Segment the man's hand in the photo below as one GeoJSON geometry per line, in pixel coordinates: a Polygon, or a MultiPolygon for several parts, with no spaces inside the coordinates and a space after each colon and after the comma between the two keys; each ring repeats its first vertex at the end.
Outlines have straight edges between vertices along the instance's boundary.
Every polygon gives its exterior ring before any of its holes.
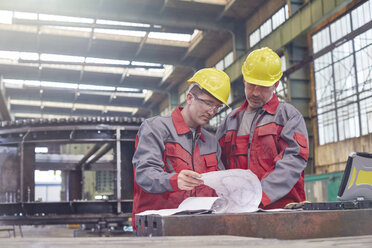
{"type": "Polygon", "coordinates": [[[201,179],[197,179],[202,177],[201,176],[199,173],[189,170],[182,170],[178,175],[177,179],[178,187],[179,189],[184,190],[191,190],[195,187],[203,184],[204,183],[201,179]]]}

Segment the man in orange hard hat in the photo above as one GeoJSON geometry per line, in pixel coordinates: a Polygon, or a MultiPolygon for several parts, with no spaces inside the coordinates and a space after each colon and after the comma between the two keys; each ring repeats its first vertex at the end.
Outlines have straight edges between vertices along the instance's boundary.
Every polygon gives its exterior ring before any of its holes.
{"type": "Polygon", "coordinates": [[[261,182],[263,192],[260,207],[265,209],[284,208],[288,203],[305,201],[304,182],[304,169],[307,163],[309,153],[308,144],[308,136],[304,119],[300,112],[294,107],[288,103],[280,102],[274,92],[277,87],[282,76],[281,61],[278,55],[268,47],[251,51],[242,67],[242,72],[244,80],[246,100],[241,107],[232,111],[219,127],[216,135],[222,149],[222,161],[227,169],[249,169],[256,174],[261,182]]]}
{"type": "Polygon", "coordinates": [[[176,108],[170,116],[158,116],[145,120],[140,127],[136,140],[136,150],[132,160],[134,168],[134,190],[132,226],[136,230],[134,214],[148,210],[153,210],[177,208],[182,201],[191,196],[217,196],[213,189],[203,184],[200,173],[225,169],[220,160],[221,149],[215,136],[206,131],[203,127],[218,111],[227,102],[230,90],[230,80],[227,74],[222,71],[212,68],[206,68],[198,71],[187,81],[190,85],[186,98],[186,106],[176,108]]]}

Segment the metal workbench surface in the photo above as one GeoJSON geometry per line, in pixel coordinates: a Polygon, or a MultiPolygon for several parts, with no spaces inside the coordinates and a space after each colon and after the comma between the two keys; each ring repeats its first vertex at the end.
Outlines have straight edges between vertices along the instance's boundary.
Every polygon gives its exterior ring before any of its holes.
{"type": "Polygon", "coordinates": [[[362,235],[372,235],[372,230],[371,226],[372,220],[372,209],[354,209],[350,210],[297,210],[281,212],[260,212],[236,214],[214,214],[160,216],[158,215],[136,216],[137,236],[178,236],[201,235],[232,235],[252,237],[283,239],[302,239],[336,237],[362,235]]]}

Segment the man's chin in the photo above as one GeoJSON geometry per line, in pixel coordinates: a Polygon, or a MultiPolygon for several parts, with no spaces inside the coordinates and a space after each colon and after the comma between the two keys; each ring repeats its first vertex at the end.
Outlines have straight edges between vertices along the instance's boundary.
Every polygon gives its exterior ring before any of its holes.
{"type": "Polygon", "coordinates": [[[263,104],[261,103],[256,102],[248,101],[249,107],[253,109],[257,109],[263,106],[263,104]]]}
{"type": "Polygon", "coordinates": [[[207,125],[210,119],[206,118],[201,118],[199,124],[202,126],[206,125],[206,123],[207,125]]]}

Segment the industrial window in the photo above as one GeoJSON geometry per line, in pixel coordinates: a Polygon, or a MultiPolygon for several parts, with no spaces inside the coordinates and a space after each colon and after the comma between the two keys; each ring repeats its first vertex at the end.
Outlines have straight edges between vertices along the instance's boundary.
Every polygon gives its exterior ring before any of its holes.
{"type": "Polygon", "coordinates": [[[252,47],[260,41],[260,29],[256,29],[249,37],[250,45],[252,47]]]}
{"type": "Polygon", "coordinates": [[[232,50],[231,52],[227,54],[224,58],[224,64],[225,68],[226,68],[231,65],[234,61],[234,56],[232,50]]]}
{"type": "Polygon", "coordinates": [[[265,37],[271,33],[272,31],[272,23],[271,19],[269,19],[263,23],[260,27],[260,31],[261,39],[265,37]]]}
{"type": "Polygon", "coordinates": [[[214,67],[217,69],[222,70],[226,69],[229,66],[234,62],[234,58],[233,51],[230,52],[223,58],[219,61],[218,61],[214,67]]]}
{"type": "Polygon", "coordinates": [[[312,48],[316,59],[313,61],[314,69],[315,88],[317,107],[317,116],[319,145],[335,142],[372,133],[372,39],[372,30],[364,28],[371,21],[372,5],[372,1],[370,0],[360,6],[334,21],[312,36],[312,48]],[[317,57],[317,53],[321,51],[322,56],[317,57]]]}
{"type": "Polygon", "coordinates": [[[252,32],[249,36],[250,47],[252,47],[258,43],[265,37],[271,33],[271,32],[277,28],[289,18],[288,11],[288,7],[289,6],[285,5],[272,15],[272,17],[266,20],[262,25],[252,32]]]}
{"type": "Polygon", "coordinates": [[[114,188],[114,173],[110,171],[97,171],[96,174],[96,191],[100,193],[108,193],[113,192],[114,188]]]}
{"type": "MultiPolygon", "coordinates": [[[[278,86],[275,90],[275,93],[278,97],[280,101],[288,101],[287,86],[287,78],[286,78],[283,76],[280,81],[280,82],[278,86]]],[[[281,61],[281,68],[283,72],[286,71],[286,59],[284,55],[280,57],[281,61]]]]}

